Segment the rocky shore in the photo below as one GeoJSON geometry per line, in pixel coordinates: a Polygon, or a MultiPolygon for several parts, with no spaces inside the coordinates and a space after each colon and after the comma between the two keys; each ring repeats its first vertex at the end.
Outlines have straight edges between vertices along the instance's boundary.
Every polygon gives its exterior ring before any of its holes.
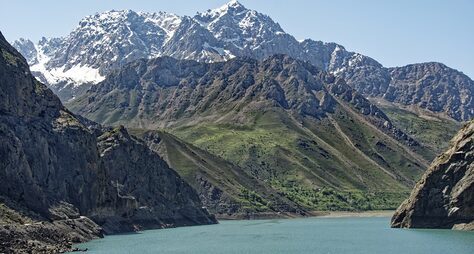
{"type": "Polygon", "coordinates": [[[13,224],[5,225],[0,225],[0,252],[5,253],[61,253],[74,250],[73,245],[79,243],[102,237],[102,229],[91,220],[86,217],[82,217],[77,219],[72,219],[50,222],[36,222],[33,224],[18,225],[13,224]]]}

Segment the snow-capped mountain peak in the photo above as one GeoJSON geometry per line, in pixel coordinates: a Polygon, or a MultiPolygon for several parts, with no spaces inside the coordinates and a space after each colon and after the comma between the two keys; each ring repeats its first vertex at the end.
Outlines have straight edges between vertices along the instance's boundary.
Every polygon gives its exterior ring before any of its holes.
{"type": "MultiPolygon", "coordinates": [[[[297,47],[299,43],[293,40],[291,36],[285,33],[281,27],[268,16],[247,8],[237,1],[231,1],[221,7],[198,14],[193,17],[182,17],[174,14],[163,12],[150,13],[146,12],[137,12],[130,10],[112,10],[87,16],[80,21],[75,29],[68,35],[61,38],[43,39],[38,44],[30,43],[26,40],[15,42],[15,46],[27,58],[32,70],[39,79],[57,91],[63,91],[65,86],[75,88],[84,83],[93,84],[100,82],[111,70],[119,68],[127,63],[140,58],[151,58],[166,55],[184,59],[192,59],[205,62],[224,61],[237,56],[256,56],[260,58],[276,53],[285,53],[287,40],[291,39],[290,47],[297,47]]],[[[66,96],[61,96],[63,100],[67,100],[70,94],[65,92],[66,96]]]]}
{"type": "MultiPolygon", "coordinates": [[[[369,57],[349,51],[335,43],[326,43],[309,39],[299,41],[285,31],[267,15],[248,9],[237,1],[232,1],[218,8],[199,13],[192,17],[178,15],[162,12],[153,13],[137,12],[130,10],[112,10],[85,17],[69,35],[59,38],[43,39],[36,44],[24,39],[12,43],[27,60],[30,65],[32,73],[56,92],[63,101],[68,100],[80,94],[91,86],[101,81],[112,71],[140,58],[152,58],[160,56],[169,56],[179,59],[188,59],[203,62],[225,61],[234,57],[248,57],[261,60],[276,54],[284,54],[296,59],[307,61],[318,68],[328,71],[340,78],[346,79],[347,83],[365,94],[406,102],[411,95],[399,97],[402,93],[391,85],[405,86],[404,78],[416,83],[404,73],[405,68],[385,68],[375,60],[369,57]],[[399,82],[392,80],[392,73],[402,78],[399,82]]],[[[454,107],[447,104],[442,105],[450,110],[447,114],[457,119],[467,120],[472,118],[472,104],[474,100],[469,100],[471,92],[461,95],[450,94],[450,98],[461,98],[454,107]]],[[[415,99],[424,100],[420,105],[427,107],[437,104],[427,100],[434,96],[415,99]]],[[[429,64],[426,70],[430,73],[439,73],[443,69],[429,64]]],[[[417,75],[424,75],[425,71],[418,70],[416,66],[406,68],[417,75]]],[[[473,81],[466,77],[461,79],[454,73],[455,80],[468,80],[463,82],[470,85],[473,81]]],[[[451,86],[447,83],[442,85],[448,90],[451,86]]],[[[454,72],[446,72],[449,77],[454,72]]]]}
{"type": "Polygon", "coordinates": [[[244,11],[248,10],[241,4],[237,1],[233,0],[220,7],[215,9],[209,10],[202,14],[209,16],[213,18],[217,18],[230,13],[233,14],[237,14],[243,11],[244,11]]]}
{"type": "Polygon", "coordinates": [[[227,6],[229,8],[241,8],[239,7],[245,8],[241,3],[236,0],[231,0],[226,4],[224,5],[227,6]]]}
{"type": "Polygon", "coordinates": [[[165,43],[171,38],[181,22],[181,17],[164,12],[152,13],[137,12],[130,10],[111,10],[85,17],[81,20],[76,28],[68,35],[62,38],[49,39],[43,38],[35,45],[25,40],[19,40],[14,43],[23,54],[28,53],[27,59],[32,70],[41,81],[48,84],[57,90],[61,90],[65,86],[75,87],[84,83],[90,83],[94,84],[102,81],[108,72],[138,58],[147,58],[159,56],[165,43]]]}
{"type": "Polygon", "coordinates": [[[268,16],[253,10],[249,10],[237,1],[230,1],[230,2],[216,9],[205,11],[207,12],[199,13],[193,18],[196,20],[204,27],[210,31],[215,37],[240,49],[253,49],[257,47],[263,42],[271,40],[271,37],[286,34],[281,27],[268,16]]]}
{"type": "MultiPolygon", "coordinates": [[[[132,61],[142,58],[151,58],[165,55],[181,59],[190,59],[205,62],[225,61],[237,56],[243,56],[261,59],[276,54],[287,54],[293,57],[307,60],[322,68],[330,67],[328,58],[332,57],[331,46],[306,41],[300,42],[286,32],[267,15],[248,9],[237,1],[231,1],[221,7],[201,13],[197,13],[194,17],[181,16],[164,12],[151,13],[128,10],[111,10],[84,17],[70,34],[61,38],[43,39],[36,44],[23,40],[15,43],[15,47],[27,58],[33,72],[41,81],[47,84],[57,92],[63,100],[69,100],[84,83],[91,85],[102,81],[106,75],[132,61]]],[[[335,57],[348,58],[343,54],[334,54],[335,57]]]]}

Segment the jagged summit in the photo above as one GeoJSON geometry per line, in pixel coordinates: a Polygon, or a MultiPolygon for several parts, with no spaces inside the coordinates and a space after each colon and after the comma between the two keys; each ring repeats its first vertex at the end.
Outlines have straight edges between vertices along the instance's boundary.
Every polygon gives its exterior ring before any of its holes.
{"type": "Polygon", "coordinates": [[[230,0],[226,5],[230,7],[237,8],[237,7],[241,7],[245,8],[239,1],[235,0],[230,0]]]}
{"type": "Polygon", "coordinates": [[[181,18],[177,15],[161,11],[156,13],[140,12],[136,12],[132,10],[111,10],[107,11],[93,15],[88,16],[81,20],[77,29],[88,26],[91,26],[92,29],[102,29],[107,30],[107,25],[117,26],[120,25],[132,25],[138,21],[142,21],[146,23],[152,23],[157,26],[164,30],[167,38],[171,37],[173,32],[179,25],[181,18]]]}
{"type": "Polygon", "coordinates": [[[247,10],[247,8],[239,2],[234,0],[232,0],[218,8],[212,9],[213,10],[208,10],[207,13],[219,14],[223,14],[231,12],[238,12],[242,11],[247,10]]]}
{"type": "Polygon", "coordinates": [[[248,9],[236,1],[232,1],[221,7],[202,13],[198,13],[194,18],[202,25],[208,29],[215,37],[241,50],[251,49],[254,50],[271,40],[275,40],[275,36],[285,34],[282,28],[268,16],[253,10],[248,9]]]}

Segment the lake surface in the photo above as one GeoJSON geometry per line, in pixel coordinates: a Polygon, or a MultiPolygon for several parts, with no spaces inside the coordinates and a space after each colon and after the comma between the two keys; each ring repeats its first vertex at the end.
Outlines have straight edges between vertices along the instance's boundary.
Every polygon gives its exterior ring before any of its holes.
{"type": "Polygon", "coordinates": [[[222,221],[217,225],[187,227],[146,231],[130,234],[109,236],[83,244],[77,246],[81,248],[88,248],[88,253],[200,253],[205,254],[238,253],[248,254],[303,253],[361,253],[365,254],[372,253],[408,253],[412,254],[425,253],[429,254],[474,253],[474,232],[465,232],[446,230],[419,230],[393,229],[389,228],[389,218],[314,218],[278,220],[228,221],[222,221]]]}

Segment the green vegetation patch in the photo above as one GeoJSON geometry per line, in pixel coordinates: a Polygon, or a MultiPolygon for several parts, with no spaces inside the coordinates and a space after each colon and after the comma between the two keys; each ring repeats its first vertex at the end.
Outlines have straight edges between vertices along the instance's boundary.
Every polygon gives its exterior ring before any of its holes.
{"type": "MultiPolygon", "coordinates": [[[[275,110],[250,116],[250,124],[242,125],[207,123],[168,130],[181,139],[186,141],[242,168],[249,174],[261,180],[284,197],[310,210],[344,210],[349,211],[395,209],[408,196],[409,186],[421,171],[420,166],[409,164],[414,159],[408,154],[404,153],[399,155],[401,148],[390,141],[385,142],[383,149],[378,145],[385,137],[375,133],[367,126],[339,111],[334,120],[351,141],[346,140],[328,119],[297,121],[287,114],[275,110]],[[403,184],[380,169],[370,159],[395,174],[401,171],[410,178],[410,182],[403,184]],[[366,157],[359,153],[365,153],[366,157]]],[[[255,207],[259,210],[275,208],[279,204],[270,204],[259,199],[257,193],[241,192],[239,199],[243,206],[255,207]]]]}
{"type": "Polygon", "coordinates": [[[241,209],[245,211],[245,210],[261,212],[270,210],[271,202],[267,201],[254,191],[246,189],[241,189],[241,191],[239,195],[239,200],[238,200],[240,203],[241,209]]]}
{"type": "Polygon", "coordinates": [[[254,123],[244,126],[239,126],[227,124],[203,124],[195,126],[171,130],[171,132],[183,140],[191,143],[196,146],[224,159],[244,168],[252,168],[259,171],[266,171],[270,170],[270,164],[276,160],[276,154],[283,148],[292,148],[298,138],[298,134],[291,130],[283,124],[273,124],[281,120],[274,120],[279,114],[264,114],[257,116],[254,123]]]}
{"type": "Polygon", "coordinates": [[[437,118],[430,119],[421,117],[409,111],[391,106],[381,106],[381,108],[389,117],[396,126],[411,136],[434,150],[438,154],[443,151],[448,147],[450,141],[461,127],[462,124],[452,120],[437,118]]]}
{"type": "Polygon", "coordinates": [[[16,67],[18,66],[17,61],[19,61],[19,59],[18,57],[13,55],[7,51],[1,48],[2,56],[8,64],[12,65],[16,67]]]}
{"type": "Polygon", "coordinates": [[[279,181],[272,181],[272,186],[289,199],[311,210],[324,211],[354,211],[377,210],[392,210],[397,208],[401,203],[405,199],[409,196],[409,192],[367,192],[354,190],[348,191],[337,190],[329,187],[324,187],[315,189],[311,189],[292,181],[287,181],[283,182],[279,181]]]}

